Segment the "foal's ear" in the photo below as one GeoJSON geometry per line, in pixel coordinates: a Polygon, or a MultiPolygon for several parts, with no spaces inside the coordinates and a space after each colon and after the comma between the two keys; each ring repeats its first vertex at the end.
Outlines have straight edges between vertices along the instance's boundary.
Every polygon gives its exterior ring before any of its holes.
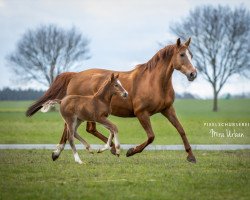
{"type": "Polygon", "coordinates": [[[180,38],[178,38],[176,43],[177,47],[180,47],[181,43],[181,42],[180,38]]]}
{"type": "Polygon", "coordinates": [[[191,41],[191,37],[185,42],[185,46],[187,46],[188,47],[191,41]]]}
{"type": "Polygon", "coordinates": [[[111,82],[113,82],[115,78],[114,75],[114,73],[112,73],[110,79],[111,82]]]}
{"type": "Polygon", "coordinates": [[[116,79],[118,79],[119,75],[120,74],[115,75],[114,79],[115,78],[116,79]]]}

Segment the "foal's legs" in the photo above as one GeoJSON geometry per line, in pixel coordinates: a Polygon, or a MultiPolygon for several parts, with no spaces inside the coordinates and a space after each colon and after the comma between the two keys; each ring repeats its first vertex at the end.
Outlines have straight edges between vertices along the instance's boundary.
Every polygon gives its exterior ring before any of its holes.
{"type": "MultiPolygon", "coordinates": [[[[106,143],[108,142],[108,138],[107,138],[99,132],[97,131],[96,127],[96,123],[94,122],[87,122],[86,130],[89,134],[90,133],[101,140],[106,143]]],[[[113,142],[111,140],[111,150],[110,150],[113,155],[116,155],[116,150],[113,142]]]]}
{"type": "Polygon", "coordinates": [[[186,152],[188,153],[187,160],[190,162],[196,163],[196,159],[192,152],[192,150],[187,138],[185,132],[176,115],[175,110],[173,106],[171,106],[171,107],[163,111],[162,113],[172,124],[177,130],[179,133],[183,141],[186,152]]]}
{"type": "Polygon", "coordinates": [[[85,147],[89,152],[89,153],[93,153],[93,151],[91,147],[90,148],[90,144],[89,144],[78,134],[77,129],[81,123],[81,121],[79,120],[77,120],[77,124],[75,130],[74,137],[80,141],[85,147]]]}
{"type": "Polygon", "coordinates": [[[60,154],[64,149],[67,139],[68,135],[68,130],[67,125],[65,122],[64,127],[63,134],[61,138],[60,142],[57,146],[56,148],[52,153],[52,160],[55,161],[60,155],[60,154]]]}
{"type": "Polygon", "coordinates": [[[104,151],[110,148],[112,144],[112,140],[114,136],[115,143],[115,147],[117,157],[118,156],[120,155],[120,145],[118,137],[118,130],[116,126],[117,125],[115,125],[106,118],[103,118],[98,121],[98,122],[105,126],[110,132],[110,134],[107,142],[103,148],[98,151],[99,153],[104,151]]]}
{"type": "Polygon", "coordinates": [[[99,148],[98,153],[100,153],[106,150],[110,149],[111,143],[114,136],[114,135],[110,130],[110,135],[109,135],[107,143],[103,146],[104,147],[100,149],[99,148]]]}
{"type": "MultiPolygon", "coordinates": [[[[64,123],[64,128],[63,133],[61,137],[60,143],[58,144],[56,148],[52,153],[52,160],[54,161],[59,158],[60,154],[64,149],[68,136],[68,130],[67,125],[68,124],[64,123]]],[[[88,143],[76,132],[74,136],[75,136],[75,138],[79,140],[86,148],[90,153],[93,153],[93,151],[88,143]]],[[[79,125],[78,123],[76,129],[78,128],[81,123],[79,121],[79,125]]]]}
{"type": "Polygon", "coordinates": [[[80,158],[76,150],[76,148],[74,142],[74,136],[76,128],[77,119],[75,119],[69,122],[67,122],[68,127],[69,135],[68,139],[73,152],[74,158],[75,158],[75,162],[80,163],[78,164],[82,164],[83,163],[80,158]]]}
{"type": "MultiPolygon", "coordinates": [[[[52,157],[53,161],[54,161],[59,158],[60,154],[63,150],[67,141],[68,137],[67,128],[66,122],[64,125],[64,130],[59,143],[57,146],[57,147],[52,153],[52,157]]],[[[94,122],[87,122],[86,132],[90,133],[104,142],[107,143],[108,139],[103,135],[97,131],[96,127],[96,123],[94,122]]],[[[116,155],[116,150],[113,142],[111,142],[111,150],[110,150],[113,155],[116,155]]]]}

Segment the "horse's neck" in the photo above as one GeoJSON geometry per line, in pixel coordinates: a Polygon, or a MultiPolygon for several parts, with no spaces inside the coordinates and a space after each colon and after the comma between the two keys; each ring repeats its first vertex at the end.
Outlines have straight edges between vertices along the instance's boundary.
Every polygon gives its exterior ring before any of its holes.
{"type": "Polygon", "coordinates": [[[102,101],[108,104],[109,103],[111,102],[111,99],[113,95],[110,92],[110,84],[108,84],[110,83],[106,84],[100,88],[96,94],[94,95],[97,99],[102,101]]]}
{"type": "Polygon", "coordinates": [[[164,90],[170,83],[171,85],[173,70],[174,72],[171,61],[167,62],[169,63],[164,63],[162,66],[162,63],[159,67],[163,70],[159,70],[161,71],[159,77],[159,81],[160,85],[164,90]]]}
{"type": "MultiPolygon", "coordinates": [[[[173,69],[171,60],[172,56],[165,60],[159,60],[159,61],[155,63],[155,65],[150,68],[152,69],[146,69],[150,71],[144,75],[148,77],[149,78],[142,78],[141,81],[152,81],[151,77],[154,77],[154,83],[157,83],[158,87],[159,85],[159,90],[165,90],[167,86],[171,85],[172,75],[174,70],[173,69]]],[[[138,69],[142,71],[144,70],[146,70],[142,68],[144,67],[140,68],[138,69]]]]}

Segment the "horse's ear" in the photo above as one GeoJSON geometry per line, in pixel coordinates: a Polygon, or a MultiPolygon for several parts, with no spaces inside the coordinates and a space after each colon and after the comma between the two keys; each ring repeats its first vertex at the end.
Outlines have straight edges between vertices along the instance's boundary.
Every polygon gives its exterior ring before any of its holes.
{"type": "Polygon", "coordinates": [[[119,75],[120,74],[115,75],[114,79],[115,78],[116,79],[118,79],[119,75]]]}
{"type": "Polygon", "coordinates": [[[111,82],[113,82],[115,77],[114,78],[114,73],[112,73],[110,79],[111,82]]]}
{"type": "Polygon", "coordinates": [[[181,42],[180,38],[178,38],[176,43],[177,47],[180,47],[181,43],[181,42]]]}
{"type": "Polygon", "coordinates": [[[185,43],[186,46],[188,47],[191,41],[191,36],[185,43]]]}

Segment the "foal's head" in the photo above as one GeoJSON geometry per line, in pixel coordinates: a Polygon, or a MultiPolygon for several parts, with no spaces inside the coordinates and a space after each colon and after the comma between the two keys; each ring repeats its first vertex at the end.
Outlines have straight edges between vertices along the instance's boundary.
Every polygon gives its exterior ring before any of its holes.
{"type": "Polygon", "coordinates": [[[178,38],[176,44],[176,48],[174,54],[172,58],[172,62],[174,69],[181,71],[182,73],[186,75],[189,81],[193,81],[197,76],[197,72],[196,68],[192,65],[192,54],[188,48],[191,41],[191,38],[190,38],[183,44],[181,44],[180,38],[178,38]]]}
{"type": "Polygon", "coordinates": [[[128,96],[128,92],[124,89],[120,81],[118,80],[119,74],[115,75],[113,74],[115,73],[112,73],[110,79],[110,91],[111,95],[114,95],[119,94],[124,98],[126,98],[128,96]]]}

